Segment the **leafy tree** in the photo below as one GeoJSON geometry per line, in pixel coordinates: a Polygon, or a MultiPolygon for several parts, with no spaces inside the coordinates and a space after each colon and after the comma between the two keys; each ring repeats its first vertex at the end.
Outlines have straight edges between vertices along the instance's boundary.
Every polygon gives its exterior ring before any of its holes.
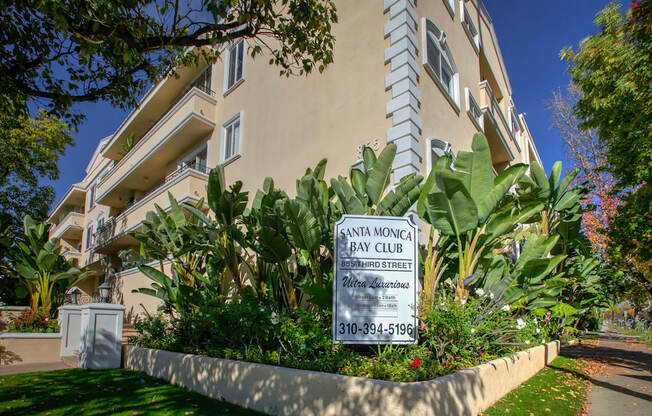
{"type": "Polygon", "coordinates": [[[0,213],[15,233],[22,228],[22,219],[26,214],[40,220],[47,216],[48,208],[54,197],[54,193],[51,187],[38,184],[41,179],[57,180],[59,175],[57,162],[64,153],[65,147],[73,143],[70,131],[64,122],[41,111],[35,119],[22,115],[14,116],[6,114],[0,114],[0,181],[0,213]]]}
{"type": "Polygon", "coordinates": [[[181,65],[194,65],[201,61],[215,62],[222,50],[219,46],[234,39],[247,39],[250,45],[249,53],[254,57],[266,50],[270,53],[270,63],[278,66],[282,75],[310,73],[315,67],[321,72],[333,59],[332,52],[334,41],[330,26],[337,21],[336,8],[331,0],[269,0],[265,1],[209,0],[180,2],[176,0],[116,2],[112,0],[1,0],[0,5],[0,86],[0,109],[18,108],[24,110],[27,101],[32,98],[48,101],[50,109],[61,115],[75,102],[105,100],[122,107],[133,106],[146,87],[168,71],[181,65]]]}
{"type": "Polygon", "coordinates": [[[652,244],[652,222],[649,214],[652,148],[652,23],[652,0],[644,0],[635,3],[622,15],[617,4],[612,4],[598,13],[595,21],[600,29],[598,33],[583,40],[577,52],[569,48],[562,50],[562,58],[568,62],[571,79],[581,93],[574,107],[574,113],[580,121],[579,126],[583,130],[595,129],[606,163],[603,169],[612,174],[615,181],[610,197],[616,197],[625,204],[619,207],[618,200],[608,208],[616,213],[609,222],[607,235],[611,243],[607,251],[615,265],[624,266],[651,294],[650,252],[649,248],[652,244]]]}
{"type": "Polygon", "coordinates": [[[596,129],[600,143],[606,150],[607,169],[618,179],[621,188],[650,182],[650,161],[652,157],[652,89],[652,0],[639,1],[623,15],[619,11],[620,4],[613,3],[598,13],[595,20],[600,29],[598,33],[583,40],[576,51],[568,47],[561,52],[562,57],[568,64],[572,81],[582,93],[575,107],[575,113],[581,121],[581,129],[596,129]]]}

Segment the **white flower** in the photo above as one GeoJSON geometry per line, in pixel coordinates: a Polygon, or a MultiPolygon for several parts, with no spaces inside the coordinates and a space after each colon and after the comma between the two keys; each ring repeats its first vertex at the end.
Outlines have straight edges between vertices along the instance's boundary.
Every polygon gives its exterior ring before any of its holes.
{"type": "Polygon", "coordinates": [[[510,306],[508,305],[504,305],[501,309],[502,311],[509,312],[510,308],[510,306]]]}
{"type": "Polygon", "coordinates": [[[540,329],[538,328],[536,328],[536,332],[537,334],[540,333],[540,329]]]}
{"type": "Polygon", "coordinates": [[[278,324],[279,321],[278,320],[277,314],[274,312],[272,312],[270,320],[271,320],[272,324],[278,324]]]}
{"type": "Polygon", "coordinates": [[[526,340],[525,343],[527,345],[531,344],[530,343],[530,340],[526,340]]]}
{"type": "Polygon", "coordinates": [[[475,330],[473,327],[471,330],[472,335],[474,332],[475,334],[475,330]]]}
{"type": "Polygon", "coordinates": [[[195,325],[193,324],[190,325],[192,326],[190,327],[195,328],[195,325]]]}
{"type": "Polygon", "coordinates": [[[300,347],[301,350],[303,350],[307,347],[306,346],[305,344],[301,344],[300,347]]]}
{"type": "Polygon", "coordinates": [[[462,299],[460,302],[462,306],[465,305],[466,301],[466,299],[462,299]]]}
{"type": "Polygon", "coordinates": [[[521,329],[523,329],[526,325],[525,321],[523,319],[519,318],[518,317],[516,324],[516,328],[520,330],[521,329]]]}
{"type": "Polygon", "coordinates": [[[485,294],[484,290],[482,288],[478,288],[478,290],[477,288],[475,292],[476,294],[476,295],[480,296],[484,296],[485,294]]]}
{"type": "Polygon", "coordinates": [[[440,306],[442,306],[443,308],[444,304],[443,301],[442,303],[441,301],[440,306]]]}
{"type": "Polygon", "coordinates": [[[533,323],[536,325],[538,322],[536,316],[533,320],[533,323]]]}
{"type": "Polygon", "coordinates": [[[494,299],[494,294],[493,292],[489,292],[490,299],[494,300],[492,299],[494,299]]]}
{"type": "Polygon", "coordinates": [[[542,341],[543,344],[547,343],[546,342],[545,337],[542,341]]]}

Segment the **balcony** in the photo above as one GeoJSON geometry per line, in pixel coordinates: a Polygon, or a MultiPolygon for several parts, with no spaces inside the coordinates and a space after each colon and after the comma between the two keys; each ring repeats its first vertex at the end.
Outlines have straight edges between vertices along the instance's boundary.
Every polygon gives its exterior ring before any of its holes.
{"type": "Polygon", "coordinates": [[[67,250],[62,250],[62,251],[61,255],[67,260],[76,260],[78,265],[80,263],[81,259],[81,252],[77,251],[67,250]]]}
{"type": "Polygon", "coordinates": [[[516,148],[516,141],[513,136],[502,110],[499,105],[487,81],[481,81],[480,86],[481,91],[480,98],[480,105],[484,118],[485,134],[490,146],[494,166],[498,165],[503,166],[515,159],[514,152],[510,143],[510,139],[516,148]]]}
{"type": "Polygon", "coordinates": [[[68,241],[81,241],[84,225],[84,212],[70,211],[59,221],[57,225],[52,228],[50,232],[50,238],[59,238],[68,241]]]}
{"type": "Polygon", "coordinates": [[[97,187],[97,203],[120,209],[125,207],[134,193],[138,194],[152,188],[152,183],[157,183],[166,177],[166,170],[183,154],[204,140],[215,129],[215,109],[216,101],[210,90],[205,90],[194,86],[186,92],[116,164],[97,187]]]}
{"type": "Polygon", "coordinates": [[[84,210],[86,196],[86,192],[83,187],[76,185],[72,185],[51,212],[48,222],[57,225],[64,219],[69,212],[77,212],[83,214],[84,210]]]}
{"type": "Polygon", "coordinates": [[[193,203],[206,196],[206,186],[208,182],[207,167],[193,163],[183,167],[169,175],[165,179],[142,195],[117,216],[110,218],[95,234],[93,252],[108,254],[117,254],[120,250],[138,247],[138,241],[129,234],[129,232],[138,230],[146,216],[147,212],[155,210],[155,204],[167,211],[170,207],[168,193],[172,194],[180,204],[184,202],[193,203]]]}

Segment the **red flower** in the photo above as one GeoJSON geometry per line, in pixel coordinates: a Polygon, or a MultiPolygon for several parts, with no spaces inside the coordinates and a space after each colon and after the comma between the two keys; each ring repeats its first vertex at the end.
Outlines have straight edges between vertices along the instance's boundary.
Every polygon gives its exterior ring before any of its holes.
{"type": "Polygon", "coordinates": [[[418,368],[421,365],[420,358],[416,357],[412,363],[413,364],[410,364],[409,368],[414,369],[418,368]]]}

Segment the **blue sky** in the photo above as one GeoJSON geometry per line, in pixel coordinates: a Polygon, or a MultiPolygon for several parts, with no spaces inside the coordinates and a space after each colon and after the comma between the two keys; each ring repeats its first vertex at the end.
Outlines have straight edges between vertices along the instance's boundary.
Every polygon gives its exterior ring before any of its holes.
{"type": "MultiPolygon", "coordinates": [[[[554,162],[563,158],[561,143],[556,130],[551,128],[550,115],[546,108],[545,101],[551,98],[553,90],[565,87],[569,81],[565,64],[559,60],[559,52],[563,47],[571,45],[576,46],[582,38],[597,31],[593,21],[596,12],[608,4],[608,0],[559,0],[539,1],[507,0],[483,0],[493,20],[513,90],[514,100],[518,111],[526,114],[527,122],[547,171],[554,162]]],[[[112,133],[126,116],[128,112],[104,103],[86,103],[75,106],[75,110],[83,112],[87,117],[75,135],[75,146],[68,149],[65,156],[59,161],[60,178],[53,183],[56,194],[54,205],[72,183],[77,182],[83,178],[87,164],[99,140],[112,133]]]]}

